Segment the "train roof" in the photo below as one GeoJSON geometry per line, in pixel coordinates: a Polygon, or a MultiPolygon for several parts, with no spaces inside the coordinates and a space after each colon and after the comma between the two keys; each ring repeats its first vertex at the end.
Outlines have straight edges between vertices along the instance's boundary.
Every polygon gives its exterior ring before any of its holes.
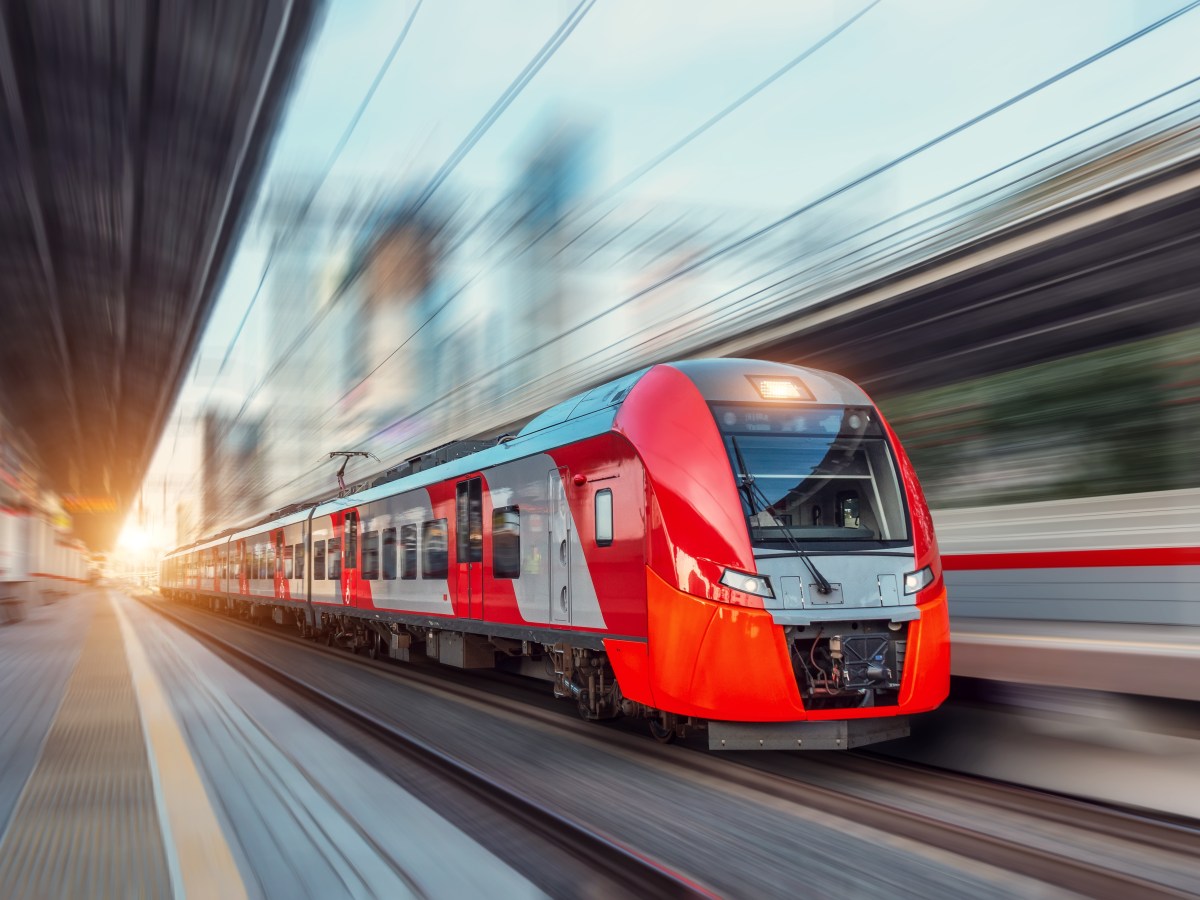
{"type": "MultiPolygon", "coordinates": [[[[630,373],[560,402],[535,417],[514,437],[484,449],[345,496],[331,498],[273,519],[265,520],[214,539],[210,538],[172,551],[168,556],[199,550],[224,541],[244,538],[319,516],[337,512],[569,444],[610,431],[619,411],[635,385],[653,366],[630,373]]],[[[792,379],[800,382],[809,395],[798,401],[824,405],[866,405],[872,402],[860,387],[842,376],[820,370],[766,361],[722,358],[689,360],[661,364],[681,371],[696,385],[706,400],[720,402],[765,402],[754,379],[792,379]]],[[[780,402],[797,403],[797,397],[780,402]]]]}

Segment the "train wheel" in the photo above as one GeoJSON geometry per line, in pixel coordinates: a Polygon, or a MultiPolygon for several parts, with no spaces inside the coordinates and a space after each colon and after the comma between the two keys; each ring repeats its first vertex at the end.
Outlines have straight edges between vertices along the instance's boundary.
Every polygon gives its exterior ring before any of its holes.
{"type": "Polygon", "coordinates": [[[663,744],[669,744],[674,742],[677,737],[677,732],[675,726],[668,726],[658,719],[649,719],[648,724],[650,733],[655,740],[663,744]]]}
{"type": "Polygon", "coordinates": [[[368,644],[367,653],[370,659],[375,660],[379,658],[381,654],[381,637],[377,632],[372,632],[368,644]]]}

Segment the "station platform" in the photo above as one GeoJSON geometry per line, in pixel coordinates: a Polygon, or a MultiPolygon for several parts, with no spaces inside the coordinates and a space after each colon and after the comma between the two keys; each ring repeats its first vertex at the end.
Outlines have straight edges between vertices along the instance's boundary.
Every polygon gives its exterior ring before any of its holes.
{"type": "Polygon", "coordinates": [[[538,896],[536,888],[491,852],[190,637],[118,591],[94,590],[30,611],[25,620],[0,628],[0,760],[0,897],[275,897],[538,896]]]}

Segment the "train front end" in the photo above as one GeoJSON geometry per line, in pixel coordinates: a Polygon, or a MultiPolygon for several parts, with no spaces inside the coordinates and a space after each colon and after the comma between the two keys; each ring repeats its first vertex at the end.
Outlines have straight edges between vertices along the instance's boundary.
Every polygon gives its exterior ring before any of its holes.
{"type": "Polygon", "coordinates": [[[645,678],[630,680],[662,714],[664,730],[704,721],[713,748],[845,748],[906,735],[907,715],[935,709],[949,689],[949,630],[946,595],[932,521],[915,473],[896,437],[866,394],[849,380],[827,372],[748,360],[697,360],[655,367],[641,379],[623,405],[615,425],[630,438],[645,462],[648,492],[647,659],[645,678]]]}

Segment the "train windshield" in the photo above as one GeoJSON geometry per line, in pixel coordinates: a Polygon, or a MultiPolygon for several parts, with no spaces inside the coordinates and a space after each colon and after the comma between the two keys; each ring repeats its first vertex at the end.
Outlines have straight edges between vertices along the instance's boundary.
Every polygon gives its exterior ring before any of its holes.
{"type": "Polygon", "coordinates": [[[860,547],[866,543],[902,542],[908,539],[908,521],[893,456],[875,410],[862,407],[788,407],[760,405],[713,404],[713,412],[724,441],[738,487],[753,544],[776,547],[803,546],[816,542],[853,542],[860,547]]]}

